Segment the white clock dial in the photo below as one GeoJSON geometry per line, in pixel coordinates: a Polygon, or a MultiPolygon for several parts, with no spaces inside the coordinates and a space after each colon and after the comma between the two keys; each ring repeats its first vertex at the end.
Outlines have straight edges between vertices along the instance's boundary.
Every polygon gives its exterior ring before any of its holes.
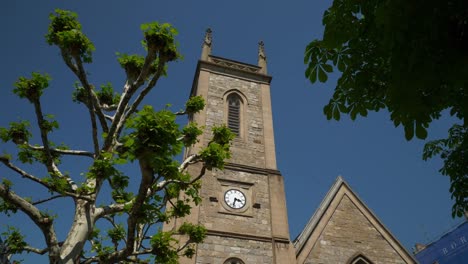
{"type": "Polygon", "coordinates": [[[230,207],[234,209],[239,209],[244,207],[246,203],[246,198],[244,194],[240,191],[235,189],[231,189],[227,191],[226,191],[224,199],[225,199],[226,204],[230,207]]]}

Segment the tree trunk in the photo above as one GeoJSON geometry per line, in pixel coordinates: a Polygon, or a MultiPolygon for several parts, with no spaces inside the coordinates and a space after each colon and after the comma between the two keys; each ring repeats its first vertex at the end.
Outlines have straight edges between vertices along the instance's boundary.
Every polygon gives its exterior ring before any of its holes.
{"type": "Polygon", "coordinates": [[[79,259],[83,249],[84,245],[88,238],[94,227],[95,218],[93,213],[94,209],[94,204],[88,201],[84,200],[77,200],[75,203],[76,206],[74,220],[73,224],[61,249],[60,257],[61,259],[60,263],[67,264],[72,264],[76,263],[79,259]]]}

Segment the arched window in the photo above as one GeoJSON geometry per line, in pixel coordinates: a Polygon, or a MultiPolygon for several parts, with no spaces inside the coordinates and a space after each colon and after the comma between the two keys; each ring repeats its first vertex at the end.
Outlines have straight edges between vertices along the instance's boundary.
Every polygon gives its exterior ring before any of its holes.
{"type": "Polygon", "coordinates": [[[227,259],[224,263],[225,264],[244,264],[244,263],[241,259],[235,258],[231,258],[227,259]]]}
{"type": "Polygon", "coordinates": [[[361,254],[360,254],[356,256],[351,259],[348,263],[351,264],[373,264],[370,260],[363,255],[361,254]]]}
{"type": "Polygon", "coordinates": [[[240,136],[241,124],[241,104],[242,100],[238,94],[236,93],[232,93],[228,95],[227,100],[228,107],[227,124],[228,128],[230,128],[232,132],[236,134],[238,136],[240,136]]]}

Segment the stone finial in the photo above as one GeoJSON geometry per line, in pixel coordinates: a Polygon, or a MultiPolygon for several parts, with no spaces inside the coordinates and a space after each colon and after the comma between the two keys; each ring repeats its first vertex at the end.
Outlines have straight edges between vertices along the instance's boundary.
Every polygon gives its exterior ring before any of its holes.
{"type": "Polygon", "coordinates": [[[209,55],[211,55],[212,36],[212,31],[209,27],[206,31],[205,36],[203,43],[202,49],[201,60],[208,61],[209,59],[209,55]]]}
{"type": "Polygon", "coordinates": [[[262,73],[266,74],[267,72],[267,61],[265,53],[264,44],[263,40],[258,43],[259,47],[258,50],[258,66],[262,68],[260,71],[262,73]]]}

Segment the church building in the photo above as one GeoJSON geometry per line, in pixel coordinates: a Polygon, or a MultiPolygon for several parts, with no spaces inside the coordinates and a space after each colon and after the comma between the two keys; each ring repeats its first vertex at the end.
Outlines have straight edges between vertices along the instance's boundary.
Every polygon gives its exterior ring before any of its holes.
{"type": "MultiPolygon", "coordinates": [[[[324,264],[417,263],[413,258],[356,194],[342,178],[338,177],[321,204],[297,238],[292,241],[289,232],[283,175],[277,170],[270,90],[272,77],[267,74],[267,62],[263,44],[259,42],[258,65],[253,65],[211,55],[211,31],[208,30],[204,40],[201,58],[198,63],[190,96],[202,96],[206,102],[205,109],[192,117],[193,121],[205,127],[204,133],[197,144],[186,151],[186,156],[197,152],[211,139],[211,129],[214,125],[225,124],[237,135],[231,146],[232,157],[228,161],[223,170],[212,170],[203,177],[200,193],[203,200],[198,206],[194,206],[189,217],[164,225],[166,230],[176,227],[184,221],[201,224],[207,229],[207,236],[203,243],[197,245],[195,254],[192,259],[181,259],[179,263],[186,264],[324,264]]],[[[198,164],[188,170],[199,171],[198,164]]]]}

